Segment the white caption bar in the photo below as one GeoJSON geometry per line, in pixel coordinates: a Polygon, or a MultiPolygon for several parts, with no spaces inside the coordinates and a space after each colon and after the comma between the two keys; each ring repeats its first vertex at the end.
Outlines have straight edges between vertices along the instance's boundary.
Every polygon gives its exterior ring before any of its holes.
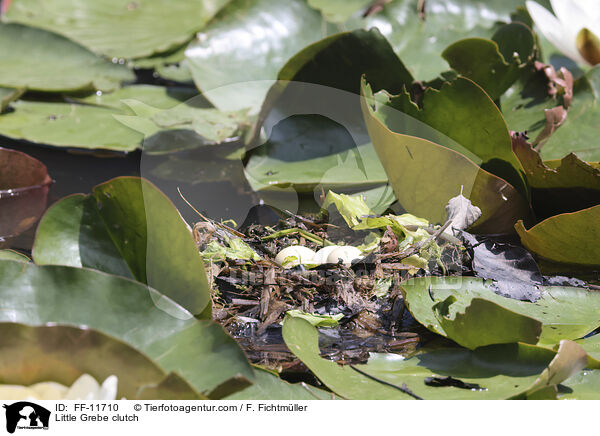
{"type": "Polygon", "coordinates": [[[541,435],[545,429],[551,434],[573,433],[575,415],[578,429],[593,428],[598,402],[556,401],[552,402],[450,401],[429,402],[421,401],[110,401],[50,401],[20,402],[0,401],[5,407],[0,414],[0,434],[31,435],[152,435],[173,436],[187,434],[201,435],[215,432],[237,435],[280,435],[284,436],[322,434],[341,436],[357,434],[367,435],[382,431],[388,434],[426,435],[442,431],[444,435],[459,435],[504,434],[508,431],[518,434],[533,433],[541,435]]]}

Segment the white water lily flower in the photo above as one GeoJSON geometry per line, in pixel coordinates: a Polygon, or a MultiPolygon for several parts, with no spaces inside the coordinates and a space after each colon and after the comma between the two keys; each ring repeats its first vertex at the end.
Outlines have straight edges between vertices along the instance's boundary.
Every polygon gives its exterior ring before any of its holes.
{"type": "Polygon", "coordinates": [[[555,15],[539,4],[531,0],[526,2],[527,9],[539,31],[555,46],[564,54],[576,62],[582,64],[595,65],[600,63],[600,0],[550,0],[555,15]]]}
{"type": "Polygon", "coordinates": [[[63,385],[55,382],[42,382],[30,386],[10,385],[0,385],[0,399],[5,400],[115,400],[117,395],[118,378],[114,375],[108,376],[101,386],[90,374],[83,374],[69,387],[63,385]]]}

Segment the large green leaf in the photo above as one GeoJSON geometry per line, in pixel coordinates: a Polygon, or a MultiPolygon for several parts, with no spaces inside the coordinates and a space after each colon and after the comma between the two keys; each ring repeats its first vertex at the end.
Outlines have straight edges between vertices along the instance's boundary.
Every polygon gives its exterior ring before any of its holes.
{"type": "Polygon", "coordinates": [[[265,370],[255,368],[255,378],[252,385],[231,395],[223,398],[227,400],[285,400],[289,401],[304,400],[320,400],[335,399],[335,395],[329,392],[314,387],[305,383],[299,383],[291,384],[280,379],[275,375],[265,370]]]}
{"type": "Polygon", "coordinates": [[[68,91],[86,89],[112,90],[119,87],[122,81],[134,81],[134,74],[123,65],[116,64],[89,51],[85,48],[61,36],[43,30],[15,24],[0,24],[0,56],[2,60],[0,67],[0,86],[46,91],[68,91]]]}
{"type": "Polygon", "coordinates": [[[447,47],[442,54],[452,68],[462,75],[469,78],[482,87],[493,100],[499,98],[520,76],[521,70],[533,58],[535,45],[532,31],[522,23],[511,23],[500,28],[491,40],[480,38],[470,38],[461,40],[447,47]]]}
{"type": "Polygon", "coordinates": [[[562,341],[556,354],[543,348],[522,344],[512,344],[484,347],[471,351],[460,349],[441,349],[418,354],[407,360],[398,359],[391,355],[377,355],[363,367],[367,373],[388,382],[399,385],[407,381],[410,388],[414,387],[417,392],[422,391],[425,398],[442,399],[556,399],[558,384],[575,374],[585,366],[587,361],[585,351],[573,341],[562,341]],[[474,386],[455,387],[443,386],[444,378],[449,376],[466,383],[473,383],[474,386]],[[441,379],[442,386],[423,386],[420,382],[423,376],[437,376],[441,379]],[[545,366],[538,376],[532,374],[545,366]]]}
{"type": "Polygon", "coordinates": [[[378,117],[376,109],[380,107],[376,105],[369,85],[363,84],[363,110],[372,142],[387,173],[397,198],[403,207],[412,214],[423,217],[434,223],[445,222],[445,206],[450,198],[462,193],[482,210],[482,216],[474,228],[481,232],[511,232],[515,221],[521,217],[528,215],[528,206],[516,190],[504,180],[485,171],[468,158],[454,150],[439,145],[426,139],[395,133],[386,127],[378,117]]]}
{"type": "Polygon", "coordinates": [[[135,101],[163,110],[174,108],[191,100],[197,101],[198,97],[198,92],[194,89],[183,87],[166,87],[150,85],[131,85],[119,89],[110,93],[94,93],[86,96],[76,97],[72,97],[76,101],[87,104],[101,106],[121,110],[129,113],[129,106],[123,101],[135,101]]]}
{"type": "Polygon", "coordinates": [[[409,395],[390,385],[401,387],[424,399],[485,399],[526,398],[547,387],[556,389],[556,385],[584,367],[586,362],[584,351],[574,343],[565,340],[558,354],[549,349],[523,344],[512,344],[480,348],[474,351],[458,348],[445,348],[422,352],[408,359],[394,354],[374,354],[366,365],[356,365],[357,371],[348,366],[342,366],[319,356],[318,331],[303,319],[286,318],[283,329],[284,338],[289,349],[327,386],[337,394],[347,399],[412,399],[409,395]],[[443,378],[451,376],[454,382],[472,384],[461,387],[443,385],[443,378]],[[442,384],[439,388],[426,383],[426,378],[437,378],[442,384]],[[360,372],[373,376],[368,377],[360,372]]]}
{"type": "Polygon", "coordinates": [[[304,319],[287,317],[284,322],[283,331],[284,340],[292,353],[297,357],[330,389],[343,398],[364,400],[373,399],[407,399],[406,395],[396,389],[383,385],[360,374],[348,366],[340,366],[334,362],[321,358],[318,343],[318,330],[304,319]]]}
{"type": "MultiPolygon", "coordinates": [[[[597,139],[600,132],[597,121],[600,113],[600,66],[589,70],[586,74],[575,81],[573,102],[569,108],[566,120],[550,137],[543,145],[540,152],[544,161],[561,159],[572,152],[585,162],[600,161],[600,149],[597,145],[597,139]]],[[[520,131],[527,131],[529,136],[534,138],[546,125],[544,111],[557,105],[557,101],[549,97],[547,93],[547,83],[542,72],[534,74],[527,75],[514,85],[508,91],[501,99],[501,105],[504,115],[511,130],[520,131]]]]}
{"type": "Polygon", "coordinates": [[[122,113],[114,109],[77,104],[19,101],[12,104],[13,111],[0,116],[0,134],[15,139],[22,139],[36,143],[45,144],[62,147],[72,147],[90,149],[102,149],[120,151],[132,151],[140,147],[143,135],[127,127],[115,119],[113,115],[122,113]]]}
{"type": "Polygon", "coordinates": [[[600,265],[600,247],[598,243],[600,236],[600,205],[599,205],[571,213],[565,213],[550,217],[527,230],[520,220],[515,226],[523,244],[526,248],[542,257],[555,262],[594,266],[600,265]]]}
{"type": "Polygon", "coordinates": [[[201,258],[189,228],[169,199],[153,185],[144,179],[129,177],[121,177],[96,186],[92,195],[74,195],[55,204],[46,212],[39,225],[33,249],[33,260],[40,265],[61,265],[93,268],[109,273],[131,278],[148,285],[169,297],[194,314],[210,316],[210,292],[201,258]]]}
{"type": "Polygon", "coordinates": [[[358,30],[331,36],[306,47],[287,62],[278,75],[279,82],[270,90],[259,119],[268,137],[266,142],[250,152],[250,158],[246,167],[248,179],[255,190],[280,190],[287,186],[303,192],[317,190],[360,190],[372,205],[380,203],[383,212],[391,202],[382,186],[388,179],[368,138],[360,107],[360,76],[366,72],[373,77],[376,86],[399,90],[414,80],[387,42],[377,30],[358,30]]]}
{"type": "Polygon", "coordinates": [[[561,390],[560,399],[596,400],[599,399],[600,385],[600,370],[583,370],[561,383],[561,385],[565,387],[561,390]]]}
{"type": "MultiPolygon", "coordinates": [[[[450,315],[438,312],[437,317],[443,329],[447,335],[460,345],[470,349],[475,349],[481,346],[496,344],[515,343],[520,342],[530,344],[536,344],[540,337],[542,329],[542,323],[534,318],[508,310],[500,305],[482,298],[473,298],[463,312],[457,311],[450,315]]],[[[441,306],[447,311],[448,306],[442,302],[441,306]]]]}
{"type": "Polygon", "coordinates": [[[600,133],[600,126],[597,122],[600,116],[600,66],[590,70],[575,82],[573,103],[569,110],[567,118],[563,125],[558,129],[542,147],[541,154],[544,160],[560,159],[571,152],[575,153],[578,157],[586,161],[600,161],[600,147],[597,140],[600,133]]]}
{"type": "Polygon", "coordinates": [[[371,81],[372,87],[376,90],[385,88],[393,92],[399,92],[405,87],[410,87],[413,81],[413,77],[393,51],[389,43],[377,29],[338,33],[323,39],[308,46],[296,54],[282,67],[277,76],[278,81],[269,91],[259,117],[259,127],[263,127],[268,135],[273,127],[284,118],[299,114],[316,114],[328,117],[346,128],[359,145],[368,142],[362,117],[359,100],[361,77],[367,74],[371,81]]]}
{"type": "Polygon", "coordinates": [[[523,166],[528,184],[531,189],[531,200],[533,209],[538,220],[546,219],[558,214],[574,212],[600,204],[600,168],[579,159],[574,153],[570,153],[560,160],[544,162],[538,152],[527,142],[522,134],[514,134],[513,139],[513,149],[523,166]]]}
{"type": "MultiPolygon", "coordinates": [[[[149,358],[128,344],[92,329],[69,326],[29,326],[21,324],[1,322],[0,327],[0,384],[11,384],[28,386],[35,383],[53,381],[69,387],[82,374],[88,374],[101,382],[111,375],[118,376],[118,387],[117,398],[136,399],[148,389],[152,388],[155,394],[154,399],[201,399],[198,393],[184,380],[171,373],[171,382],[165,383],[169,375],[149,358]],[[175,384],[174,377],[180,379],[175,384]],[[154,388],[162,384],[162,389],[154,388]]],[[[148,397],[146,391],[145,399],[153,399],[148,397]]]]}
{"type": "Polygon", "coordinates": [[[364,9],[372,3],[372,0],[308,0],[308,4],[312,7],[321,11],[324,16],[328,21],[338,23],[343,23],[360,10],[364,9]]]}
{"type": "Polygon", "coordinates": [[[279,70],[291,56],[307,45],[325,36],[324,29],[325,24],[320,14],[308,6],[305,0],[233,0],[203,30],[196,40],[186,49],[186,61],[191,70],[195,84],[210,101],[217,107],[224,110],[237,110],[250,107],[258,108],[276,77],[279,70]]]}
{"type": "Polygon", "coordinates": [[[115,118],[126,126],[143,134],[144,138],[143,150],[148,154],[162,154],[198,148],[203,146],[221,144],[240,140],[249,123],[246,110],[231,112],[221,111],[209,106],[203,96],[199,96],[168,109],[162,110],[134,99],[122,100],[137,115],[115,115],[115,118]]]}
{"type": "MultiPolygon", "coordinates": [[[[547,286],[541,288],[541,298],[534,303],[516,300],[500,296],[493,291],[493,282],[471,277],[426,277],[410,280],[402,285],[403,292],[408,309],[418,322],[433,331],[462,343],[467,335],[478,337],[479,345],[502,342],[506,335],[506,330],[514,332],[516,328],[511,324],[517,319],[516,315],[504,317],[490,315],[488,324],[467,320],[478,327],[478,332],[453,329],[454,337],[445,329],[445,325],[453,321],[458,316],[464,321],[470,314],[477,319],[480,315],[470,307],[476,299],[482,299],[512,313],[536,320],[542,324],[541,334],[539,344],[556,344],[563,339],[579,339],[600,326],[600,294],[580,288],[547,286]]],[[[531,333],[523,335],[523,340],[532,339],[531,333]]]]}
{"type": "Polygon", "coordinates": [[[86,326],[120,339],[148,356],[166,372],[176,372],[201,393],[205,393],[240,374],[247,379],[253,379],[253,372],[242,351],[233,338],[226,334],[222,327],[208,320],[200,320],[165,296],[144,284],[102,272],[88,269],[62,266],[40,266],[14,261],[0,261],[0,321],[13,322],[36,326],[54,323],[75,326],[86,326]]]}
{"type": "Polygon", "coordinates": [[[170,88],[142,85],[136,85],[123,88],[113,93],[80,97],[74,99],[81,103],[20,101],[11,104],[12,111],[0,116],[0,134],[16,139],[22,139],[37,143],[61,147],[72,147],[90,149],[102,149],[120,151],[132,151],[142,146],[144,135],[114,118],[120,116],[134,116],[135,112],[122,102],[131,100],[163,109],[171,108],[192,97],[192,93],[180,88],[170,88]]]}
{"type": "Polygon", "coordinates": [[[358,23],[352,23],[366,28],[377,27],[389,40],[395,51],[402,59],[418,80],[431,80],[443,71],[447,70],[448,66],[440,54],[449,44],[467,37],[479,37],[490,38],[496,30],[497,22],[508,22],[513,11],[524,4],[524,0],[510,0],[491,2],[484,0],[426,0],[424,21],[420,18],[416,0],[396,0],[385,5],[381,11],[358,23]]]}
{"type": "Polygon", "coordinates": [[[21,0],[12,2],[4,18],[9,21],[18,22],[45,29],[61,34],[87,47],[97,53],[111,57],[132,58],[145,57],[155,53],[163,52],[181,45],[192,37],[198,31],[226,4],[228,0],[192,0],[180,1],[158,0],[99,0],[91,2],[84,0],[55,0],[40,2],[33,0],[21,0]]]}
{"type": "Polygon", "coordinates": [[[178,82],[189,83],[193,82],[190,70],[185,59],[185,51],[187,43],[173,50],[146,58],[137,59],[133,63],[135,69],[153,69],[160,77],[178,82]]]}
{"type": "Polygon", "coordinates": [[[363,1],[327,2],[312,0],[308,4],[321,10],[327,19],[341,24],[335,25],[327,22],[303,1],[234,0],[206,27],[186,53],[196,84],[219,108],[234,109],[259,105],[277,73],[288,58],[307,45],[336,32],[361,28],[367,29],[376,28],[389,39],[394,51],[401,56],[411,71],[420,79],[431,79],[448,68],[439,54],[450,43],[468,36],[492,37],[497,21],[508,21],[510,12],[525,2],[521,0],[512,0],[491,5],[483,0],[430,0],[426,2],[426,17],[424,22],[420,19],[416,0],[398,0],[384,5],[383,10],[365,19],[356,16],[344,23],[339,23],[359,8],[363,1]],[[207,92],[223,86],[238,83],[213,93],[207,92]]]}
{"type": "Polygon", "coordinates": [[[387,176],[371,144],[367,144],[356,146],[352,137],[343,126],[325,117],[312,115],[297,115],[283,120],[274,127],[267,142],[254,150],[246,166],[246,173],[251,186],[256,190],[267,190],[291,184],[298,191],[311,192],[318,186],[323,186],[325,190],[331,189],[367,187],[387,182],[387,176]]]}
{"type": "Polygon", "coordinates": [[[0,249],[0,259],[3,260],[15,260],[25,262],[29,262],[30,260],[27,256],[23,254],[13,250],[6,249],[2,249],[1,251],[0,249]]]}
{"type": "MultiPolygon", "coordinates": [[[[407,135],[423,138],[462,154],[479,164],[483,169],[503,178],[513,186],[522,194],[526,193],[522,168],[511,147],[511,138],[506,124],[498,108],[480,87],[469,79],[459,77],[454,81],[444,83],[439,91],[430,87],[425,91],[420,107],[413,102],[407,92],[392,96],[383,91],[375,96],[374,102],[378,105],[373,114],[383,122],[390,130],[407,135]]],[[[366,79],[370,82],[368,74],[366,79]]]]}
{"type": "MultiPolygon", "coordinates": [[[[600,335],[596,334],[594,335],[577,341],[585,350],[592,359],[600,360],[600,335]]],[[[596,369],[600,369],[595,365],[588,365],[596,369]]]]}
{"type": "Polygon", "coordinates": [[[294,81],[305,82],[329,87],[354,93],[360,95],[360,79],[362,75],[367,75],[374,88],[379,89],[386,88],[393,92],[401,90],[403,86],[409,87],[414,79],[404,64],[393,51],[392,47],[378,29],[360,30],[340,33],[325,38],[306,47],[290,59],[281,69],[277,78],[284,81],[294,81]]]}

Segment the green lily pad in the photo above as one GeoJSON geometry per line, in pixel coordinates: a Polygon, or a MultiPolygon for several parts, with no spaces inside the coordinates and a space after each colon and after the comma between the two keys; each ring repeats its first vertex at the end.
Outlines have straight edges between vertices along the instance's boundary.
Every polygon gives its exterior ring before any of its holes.
{"type": "Polygon", "coordinates": [[[599,398],[600,386],[600,370],[583,370],[564,381],[560,384],[563,388],[560,393],[560,399],[570,400],[568,399],[587,400],[596,400],[599,398]]]}
{"type": "Polygon", "coordinates": [[[363,195],[370,206],[383,213],[394,200],[384,171],[369,140],[360,108],[360,76],[367,71],[379,86],[398,89],[414,80],[387,42],[377,30],[357,30],[331,36],[308,46],[287,62],[278,75],[279,82],[271,88],[258,120],[268,136],[268,141],[249,152],[250,156],[246,169],[248,180],[254,189],[264,191],[280,191],[293,189],[302,192],[333,190],[363,195]],[[341,70],[345,71],[343,75],[337,74],[341,70]]]}
{"type": "Polygon", "coordinates": [[[54,323],[72,326],[86,326],[121,340],[145,354],[167,373],[175,372],[182,377],[198,391],[204,393],[239,375],[252,381],[253,372],[238,344],[219,325],[207,320],[200,320],[165,296],[144,284],[95,270],[62,266],[42,266],[7,260],[0,262],[0,321],[13,322],[36,326],[54,323]]]}
{"type": "Polygon", "coordinates": [[[334,23],[344,23],[353,15],[359,11],[364,9],[373,2],[370,0],[308,0],[308,4],[313,8],[320,10],[327,20],[334,23]]]}
{"type": "Polygon", "coordinates": [[[541,155],[544,160],[560,159],[572,151],[581,159],[587,161],[600,161],[600,148],[597,144],[597,140],[600,129],[597,122],[600,112],[600,66],[590,70],[575,82],[573,104],[569,109],[567,119],[542,147],[541,155]]]}
{"type": "Polygon", "coordinates": [[[367,73],[376,91],[383,88],[398,92],[412,84],[413,77],[393,51],[389,43],[376,28],[368,31],[359,29],[330,36],[308,46],[293,56],[281,69],[277,77],[278,81],[270,90],[261,110],[259,122],[268,133],[285,115],[289,118],[295,115],[306,114],[317,114],[328,118],[341,125],[351,133],[352,139],[356,138],[358,146],[369,141],[362,137],[365,135],[359,100],[361,77],[367,73]]]}
{"type": "Polygon", "coordinates": [[[53,205],[46,213],[39,224],[33,250],[34,261],[40,265],[61,265],[92,268],[129,278],[145,283],[169,297],[194,314],[210,317],[210,292],[201,258],[189,228],[169,199],[153,185],[144,179],[129,177],[121,177],[96,186],[92,195],[76,195],[68,197],[53,205]]]}
{"type": "Polygon", "coordinates": [[[283,0],[274,2],[269,0],[233,0],[208,24],[186,50],[186,61],[191,71],[195,84],[216,107],[222,110],[239,110],[245,108],[259,108],[269,88],[273,83],[280,69],[291,56],[307,45],[325,36],[323,29],[324,24],[321,14],[309,7],[304,0],[283,0]]]}
{"type": "Polygon", "coordinates": [[[1,322],[0,327],[0,384],[9,384],[29,386],[35,383],[51,381],[70,387],[81,374],[88,374],[101,382],[111,375],[116,375],[118,379],[118,387],[117,398],[137,399],[145,391],[145,399],[204,399],[186,381],[174,374],[169,375],[149,358],[128,344],[93,329],[70,326],[31,326],[15,323],[1,322]],[[161,390],[154,390],[154,396],[148,398],[148,388],[162,384],[161,390]],[[167,377],[171,377],[171,382],[165,383],[167,377]],[[177,384],[173,378],[177,378],[177,384]]]}
{"type": "Polygon", "coordinates": [[[197,90],[184,87],[166,87],[150,85],[131,85],[119,89],[113,92],[94,93],[90,95],[78,97],[72,97],[75,101],[86,104],[100,106],[120,110],[129,114],[130,110],[129,106],[124,101],[134,100],[161,110],[165,110],[174,108],[183,103],[189,102],[191,99],[195,102],[199,99],[197,90]]]}
{"type": "Polygon", "coordinates": [[[366,30],[359,29],[349,32],[340,33],[327,37],[304,48],[290,59],[281,69],[277,78],[283,81],[296,81],[331,87],[337,89],[360,94],[361,76],[366,75],[376,89],[389,89],[393,92],[401,90],[403,86],[410,86],[414,79],[404,64],[394,52],[390,44],[377,28],[366,30]]]}
{"type": "MultiPolygon", "coordinates": [[[[159,154],[192,149],[207,145],[214,145],[228,142],[239,141],[250,123],[246,110],[227,112],[206,106],[205,101],[201,96],[166,110],[161,111],[149,106],[145,108],[146,113],[140,113],[136,108],[132,107],[137,116],[118,116],[117,119],[126,125],[145,134],[144,149],[149,154],[159,154]]],[[[130,100],[130,104],[134,101],[130,100]]]]}
{"type": "Polygon", "coordinates": [[[555,262],[596,266],[600,265],[600,247],[597,242],[600,237],[600,204],[586,209],[571,213],[565,213],[550,217],[527,230],[521,221],[516,223],[515,228],[520,237],[523,244],[526,248],[544,258],[555,262]]]}
{"type": "Polygon", "coordinates": [[[596,364],[587,365],[591,368],[600,369],[600,365],[597,364],[600,359],[600,335],[594,335],[577,341],[585,350],[588,353],[589,357],[596,360],[596,364]]]}
{"type": "Polygon", "coordinates": [[[600,190],[600,169],[578,158],[574,153],[570,153],[559,161],[549,161],[547,165],[542,159],[540,155],[530,144],[523,140],[516,138],[513,142],[513,149],[515,153],[524,167],[528,183],[530,187],[540,189],[547,189],[584,188],[592,190],[600,190]]]}
{"type": "Polygon", "coordinates": [[[425,1],[424,20],[420,18],[416,2],[411,0],[397,0],[385,5],[381,11],[357,23],[347,23],[366,28],[378,27],[417,79],[422,80],[430,80],[449,68],[440,54],[450,43],[469,37],[491,38],[497,29],[499,22],[509,22],[511,13],[519,6],[524,4],[524,0],[510,0],[498,2],[491,2],[483,0],[429,0],[425,1]]]}
{"type": "Polygon", "coordinates": [[[532,206],[538,220],[542,220],[563,213],[574,212],[600,204],[600,169],[578,158],[574,153],[570,153],[560,160],[544,162],[538,152],[519,134],[514,134],[513,139],[513,149],[525,169],[526,178],[531,190],[531,196],[532,206]]]}
{"type": "Polygon", "coordinates": [[[362,0],[327,2],[311,0],[308,5],[302,0],[278,2],[263,0],[234,0],[208,25],[187,51],[187,58],[196,84],[218,108],[232,110],[259,105],[285,61],[305,46],[334,33],[346,30],[378,28],[417,78],[432,79],[447,68],[447,63],[438,55],[449,43],[471,36],[492,37],[498,21],[508,22],[512,11],[523,4],[523,0],[512,0],[491,5],[481,0],[461,0],[449,2],[442,0],[427,0],[425,9],[426,17],[424,22],[420,19],[415,2],[411,0],[398,0],[384,5],[381,11],[367,18],[353,17],[344,23],[340,21],[356,10],[362,0]],[[310,9],[309,4],[324,12],[325,20],[317,11],[310,9]],[[233,84],[239,85],[226,87],[216,92],[216,88],[233,84]],[[238,41],[247,41],[243,46],[238,41]]]}
{"type": "Polygon", "coordinates": [[[103,93],[99,95],[78,96],[73,99],[81,104],[70,102],[52,102],[18,101],[11,104],[12,111],[0,116],[0,134],[15,139],[22,139],[32,142],[60,147],[91,149],[102,149],[126,152],[141,148],[144,135],[120,122],[115,117],[135,116],[135,112],[124,102],[131,100],[148,105],[152,105],[158,109],[167,109],[177,106],[197,93],[180,88],[168,88],[144,85],[136,85],[122,88],[112,93],[103,93]]]}
{"type": "Polygon", "coordinates": [[[585,366],[585,352],[573,342],[564,341],[558,354],[549,349],[523,344],[511,344],[486,347],[472,351],[462,348],[444,348],[420,353],[407,359],[395,354],[374,354],[366,365],[355,365],[356,370],[348,366],[342,366],[319,356],[318,331],[303,319],[286,318],[283,329],[284,338],[287,346],[324,384],[341,397],[349,399],[411,399],[410,395],[389,384],[400,387],[423,399],[482,399],[527,398],[548,387],[556,389],[556,385],[585,366]],[[443,384],[445,377],[453,377],[455,384],[446,379],[447,387],[443,384]],[[456,382],[462,383],[464,387],[457,387],[456,382]],[[434,386],[436,379],[442,386],[434,386]]]}
{"type": "Polygon", "coordinates": [[[95,52],[109,57],[126,58],[146,57],[156,53],[164,52],[179,46],[191,39],[194,34],[205,26],[220,9],[227,4],[227,0],[191,0],[183,2],[173,2],[166,0],[101,0],[93,2],[83,2],[76,0],[54,0],[41,4],[34,0],[18,0],[10,5],[5,15],[7,21],[17,22],[48,30],[63,35],[95,52]]]}
{"type": "Polygon", "coordinates": [[[371,144],[356,146],[353,139],[343,126],[325,117],[313,115],[297,115],[283,120],[273,128],[270,138],[266,143],[254,149],[246,166],[246,174],[253,189],[259,191],[292,185],[297,191],[312,192],[318,185],[330,190],[365,188],[387,182],[387,176],[371,144]]]}
{"type": "Polygon", "coordinates": [[[119,87],[123,81],[134,81],[134,75],[126,66],[114,63],[61,36],[40,29],[14,24],[0,23],[0,57],[4,60],[0,66],[0,86],[45,91],[69,91],[87,89],[112,90],[119,87]]]}
{"type": "Polygon", "coordinates": [[[246,170],[250,184],[256,190],[271,190],[291,186],[298,191],[307,192],[319,189],[339,191],[343,189],[366,191],[387,183],[387,177],[367,136],[360,110],[360,76],[367,71],[379,85],[401,90],[402,85],[412,82],[413,78],[378,31],[357,30],[328,37],[305,48],[286,63],[277,76],[280,81],[270,91],[259,118],[269,136],[267,142],[251,151],[246,170]],[[343,75],[337,73],[341,70],[345,71],[343,75]]]}
{"type": "Polygon", "coordinates": [[[270,372],[259,368],[255,368],[255,376],[254,383],[250,386],[224,398],[226,400],[285,400],[289,401],[304,400],[325,400],[338,399],[334,394],[304,383],[289,383],[282,380],[278,377],[270,372]]]}
{"type": "MultiPolygon", "coordinates": [[[[475,349],[481,346],[522,342],[528,344],[537,344],[542,331],[542,323],[536,319],[508,310],[496,303],[480,298],[473,298],[463,312],[457,311],[451,315],[438,311],[437,316],[441,326],[447,335],[460,345],[470,349],[475,349]]],[[[440,303],[443,308],[448,310],[447,301],[440,303]]]]}
{"type": "Polygon", "coordinates": [[[30,259],[25,255],[16,251],[7,249],[2,249],[4,250],[0,250],[0,260],[13,260],[25,262],[30,262],[30,259]]]}
{"type": "Polygon", "coordinates": [[[187,84],[193,84],[193,78],[188,63],[185,59],[185,53],[188,43],[167,52],[161,53],[145,58],[134,59],[133,64],[134,68],[139,69],[153,69],[161,77],[165,79],[187,84]]]}
{"type": "MultiPolygon", "coordinates": [[[[394,359],[391,355],[377,355],[363,367],[367,373],[390,383],[400,384],[405,380],[418,379],[429,373],[433,378],[425,388],[429,396],[424,398],[441,399],[556,399],[558,385],[586,366],[586,352],[573,341],[562,341],[555,356],[546,349],[523,344],[512,344],[483,347],[473,351],[461,349],[441,349],[418,354],[407,360],[394,359]],[[444,386],[444,377],[450,377],[468,385],[444,386]],[[546,366],[537,377],[531,375],[542,366],[546,366]]],[[[411,388],[419,389],[421,385],[413,383],[407,385],[411,388]]]]}
{"type": "Polygon", "coordinates": [[[528,215],[528,205],[512,186],[502,179],[487,172],[465,156],[455,151],[424,139],[392,132],[380,120],[376,110],[383,106],[376,105],[369,85],[363,82],[363,110],[372,142],[386,171],[399,202],[409,213],[425,218],[434,223],[441,223],[445,221],[445,207],[449,199],[461,193],[467,197],[482,210],[482,215],[473,231],[510,232],[516,219],[528,215]]]}
{"type": "MultiPolygon", "coordinates": [[[[575,81],[573,101],[569,108],[567,117],[563,124],[557,129],[543,145],[540,150],[541,157],[545,161],[558,160],[573,152],[582,160],[590,162],[600,161],[600,147],[596,146],[599,130],[597,120],[599,115],[600,87],[600,67],[596,67],[589,70],[586,74],[575,81]]],[[[542,72],[526,76],[510,88],[501,99],[501,105],[503,113],[511,130],[520,131],[527,131],[529,136],[534,138],[546,125],[544,111],[557,105],[557,101],[549,97],[547,93],[547,83],[542,72]]]]}
{"type": "Polygon", "coordinates": [[[470,38],[461,40],[451,45],[442,52],[442,57],[447,60],[450,66],[460,74],[472,80],[484,89],[493,101],[500,97],[521,75],[521,71],[533,57],[535,45],[532,31],[522,23],[511,23],[500,28],[491,40],[480,38],[470,38]]]}
{"type": "Polygon", "coordinates": [[[390,130],[407,135],[423,138],[464,155],[481,166],[485,170],[503,178],[518,190],[522,195],[526,194],[523,171],[519,162],[512,150],[510,133],[500,112],[488,95],[476,84],[468,79],[460,77],[453,81],[444,83],[440,89],[427,88],[422,98],[421,107],[417,106],[406,92],[393,96],[384,91],[375,95],[374,101],[376,107],[372,114],[383,122],[390,130]]]}
{"type": "Polygon", "coordinates": [[[240,159],[236,160],[231,160],[218,157],[208,153],[204,153],[204,158],[168,156],[168,159],[164,161],[152,169],[152,174],[163,179],[176,181],[184,183],[193,184],[216,182],[231,182],[235,184],[243,184],[243,165],[240,159]]]}
{"type": "Polygon", "coordinates": [[[120,151],[132,151],[139,148],[144,136],[114,119],[114,115],[122,112],[107,108],[76,104],[23,101],[18,101],[10,106],[15,110],[0,116],[0,134],[15,139],[22,139],[36,143],[64,147],[90,149],[102,149],[120,151]]]}
{"type": "MultiPolygon", "coordinates": [[[[500,296],[494,292],[492,282],[470,277],[428,277],[409,280],[401,286],[408,309],[418,322],[433,331],[461,343],[465,341],[482,345],[502,342],[509,333],[517,333],[519,328],[511,324],[518,321],[520,327],[530,323],[533,330],[535,326],[532,321],[520,319],[517,315],[536,320],[542,324],[541,334],[538,343],[552,345],[563,339],[575,340],[584,336],[600,325],[600,294],[579,288],[546,286],[541,288],[541,298],[534,303],[516,300],[500,296]],[[486,308],[492,315],[488,324],[483,323],[475,307],[470,307],[477,298],[499,306],[486,308]],[[446,331],[445,326],[451,321],[458,317],[460,322],[478,326],[479,331],[469,331],[465,329],[446,331]],[[505,310],[511,312],[510,316],[499,316],[505,310]],[[446,307],[440,314],[440,306],[446,307]]],[[[523,340],[533,341],[534,332],[523,333],[523,340]]]]}

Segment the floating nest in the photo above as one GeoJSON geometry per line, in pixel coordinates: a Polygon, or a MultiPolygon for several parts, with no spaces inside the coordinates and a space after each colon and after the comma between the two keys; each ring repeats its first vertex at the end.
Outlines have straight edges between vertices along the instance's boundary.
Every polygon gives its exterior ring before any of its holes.
{"type": "Polygon", "coordinates": [[[330,219],[327,213],[311,216],[300,216],[289,213],[288,217],[280,220],[276,226],[250,225],[240,231],[223,224],[208,220],[197,223],[194,227],[194,237],[204,258],[213,295],[214,319],[225,327],[240,343],[253,363],[279,369],[292,369],[300,365],[286,347],[281,334],[281,322],[288,311],[296,309],[309,314],[332,316],[341,319],[334,327],[320,328],[320,344],[323,355],[335,361],[354,363],[367,361],[370,352],[410,353],[434,336],[416,322],[405,308],[400,284],[407,279],[424,275],[468,275],[472,258],[458,239],[444,237],[440,228],[429,227],[430,239],[404,246],[389,227],[383,231],[376,247],[365,257],[349,266],[342,264],[326,264],[310,267],[300,265],[286,269],[274,261],[278,252],[292,244],[299,244],[317,251],[325,242],[333,241],[337,244],[358,245],[368,237],[369,232],[352,230],[341,220],[330,219]],[[405,260],[427,248],[427,244],[435,244],[438,255],[430,258],[425,268],[416,267],[405,260]]]}

